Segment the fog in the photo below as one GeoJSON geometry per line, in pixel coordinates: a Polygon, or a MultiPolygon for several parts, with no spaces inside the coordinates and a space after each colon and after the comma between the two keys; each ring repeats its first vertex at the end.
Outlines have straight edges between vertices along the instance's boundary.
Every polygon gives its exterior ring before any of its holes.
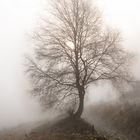
{"type": "MultiPolygon", "coordinates": [[[[18,124],[23,123],[30,121],[37,120],[40,116],[40,106],[35,100],[30,97],[28,89],[28,83],[24,73],[24,65],[23,67],[24,59],[24,54],[31,50],[32,42],[30,39],[29,34],[31,34],[34,28],[38,25],[38,21],[43,13],[43,10],[47,4],[45,0],[0,0],[0,129],[3,128],[14,126],[18,124]]],[[[123,43],[124,47],[128,50],[134,52],[137,56],[134,64],[132,69],[137,79],[140,79],[139,69],[140,67],[140,47],[139,49],[140,41],[139,37],[140,35],[140,27],[139,29],[140,21],[140,8],[139,10],[140,0],[122,0],[97,0],[97,4],[103,13],[103,16],[106,23],[114,27],[119,29],[122,33],[124,42],[123,43]]],[[[96,103],[108,99],[110,96],[112,101],[118,99],[115,93],[113,88],[107,84],[102,87],[91,87],[90,93],[90,97],[87,98],[90,104],[92,102],[96,103]]]]}
{"type": "Polygon", "coordinates": [[[4,0],[0,0],[0,56],[0,128],[15,125],[22,122],[33,119],[34,118],[35,119],[38,113],[39,109],[38,105],[34,101],[30,99],[26,90],[27,84],[25,77],[24,78],[23,59],[24,53],[30,48],[28,34],[32,32],[33,26],[35,26],[37,20],[39,16],[40,12],[42,8],[42,1],[38,0],[4,0]]]}

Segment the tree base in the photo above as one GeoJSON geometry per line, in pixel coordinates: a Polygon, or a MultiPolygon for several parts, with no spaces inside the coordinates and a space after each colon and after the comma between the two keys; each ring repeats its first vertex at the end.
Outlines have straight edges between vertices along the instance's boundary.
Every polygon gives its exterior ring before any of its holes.
{"type": "Polygon", "coordinates": [[[95,134],[96,132],[93,125],[91,125],[84,120],[84,119],[77,117],[73,115],[73,116],[68,117],[56,123],[52,128],[55,129],[61,130],[65,133],[70,134],[77,133],[82,134],[86,135],[85,134],[89,135],[90,134],[95,134]]]}

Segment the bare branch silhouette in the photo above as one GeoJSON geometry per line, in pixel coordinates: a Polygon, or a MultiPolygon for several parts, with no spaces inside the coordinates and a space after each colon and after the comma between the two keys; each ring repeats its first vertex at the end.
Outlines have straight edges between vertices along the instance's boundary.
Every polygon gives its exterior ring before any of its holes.
{"type": "Polygon", "coordinates": [[[122,82],[128,81],[131,79],[131,75],[128,70],[130,62],[131,57],[123,48],[121,44],[121,38],[120,34],[116,30],[110,29],[106,29],[102,22],[100,13],[97,8],[92,6],[85,0],[53,0],[52,9],[51,13],[53,18],[50,18],[53,20],[45,19],[43,20],[43,24],[35,35],[36,46],[35,51],[35,56],[34,60],[29,58],[28,72],[33,82],[34,86],[34,94],[38,95],[42,95],[43,99],[51,100],[50,97],[54,97],[55,102],[65,100],[64,104],[68,102],[71,97],[77,99],[77,106],[75,106],[75,116],[80,117],[83,111],[84,105],[84,97],[86,93],[86,89],[89,84],[96,82],[100,80],[109,80],[113,81],[122,82]]]}

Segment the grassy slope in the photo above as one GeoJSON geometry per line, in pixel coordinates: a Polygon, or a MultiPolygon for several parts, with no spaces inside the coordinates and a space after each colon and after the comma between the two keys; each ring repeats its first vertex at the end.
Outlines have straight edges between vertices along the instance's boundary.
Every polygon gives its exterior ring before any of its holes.
{"type": "Polygon", "coordinates": [[[97,135],[96,131],[95,131],[93,126],[90,125],[82,119],[77,119],[79,120],[72,118],[65,118],[49,126],[43,125],[45,126],[41,126],[33,130],[34,134],[30,133],[28,139],[39,140],[91,140],[107,140],[107,138],[97,135]]]}
{"type": "Polygon", "coordinates": [[[100,136],[97,134],[93,127],[86,122],[82,119],[80,119],[66,118],[55,122],[47,123],[47,124],[44,122],[39,125],[38,126],[31,129],[27,132],[27,128],[29,130],[30,124],[27,124],[23,126],[20,126],[14,129],[10,129],[10,130],[4,132],[2,136],[2,133],[0,136],[0,140],[108,140],[107,138],[100,136]]]}
{"type": "Polygon", "coordinates": [[[133,140],[140,140],[140,113],[139,108],[140,110],[140,104],[131,103],[127,102],[124,103],[110,104],[102,104],[95,106],[89,107],[87,112],[89,116],[97,121],[97,126],[100,125],[99,127],[105,128],[106,129],[110,128],[110,132],[111,134],[111,130],[113,134],[113,130],[118,133],[121,134],[122,134],[128,138],[128,139],[133,140]]]}

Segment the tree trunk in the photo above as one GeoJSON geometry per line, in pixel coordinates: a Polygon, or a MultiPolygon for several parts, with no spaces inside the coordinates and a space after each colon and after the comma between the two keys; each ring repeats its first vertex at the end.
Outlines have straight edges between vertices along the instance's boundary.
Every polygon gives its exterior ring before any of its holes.
{"type": "Polygon", "coordinates": [[[80,92],[79,97],[79,105],[77,110],[75,114],[73,115],[77,118],[80,118],[83,112],[84,108],[84,94],[83,93],[81,94],[80,92]]]}

